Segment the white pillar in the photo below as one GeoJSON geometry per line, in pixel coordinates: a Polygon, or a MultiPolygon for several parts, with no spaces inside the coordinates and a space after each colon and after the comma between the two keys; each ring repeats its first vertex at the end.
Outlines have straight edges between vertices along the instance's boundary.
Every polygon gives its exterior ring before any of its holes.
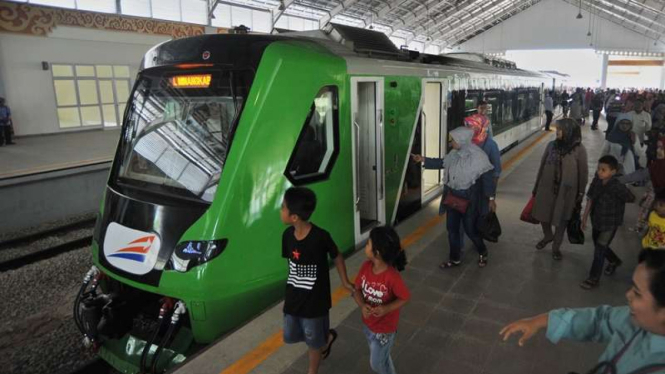
{"type": "Polygon", "coordinates": [[[661,76],[659,89],[662,90],[665,88],[665,66],[663,66],[663,67],[661,70],[661,76]]]}
{"type": "Polygon", "coordinates": [[[601,75],[601,88],[606,90],[607,86],[607,79],[608,67],[609,55],[607,54],[603,54],[602,66],[601,75]]]}

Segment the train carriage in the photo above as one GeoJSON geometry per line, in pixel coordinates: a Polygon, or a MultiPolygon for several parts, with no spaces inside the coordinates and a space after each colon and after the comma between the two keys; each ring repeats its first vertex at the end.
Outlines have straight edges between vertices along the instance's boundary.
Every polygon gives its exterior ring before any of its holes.
{"type": "Polygon", "coordinates": [[[100,355],[122,373],[160,372],[182,361],[195,350],[240,325],[282,298],[287,271],[280,249],[283,226],[278,216],[283,194],[289,186],[309,186],[320,200],[312,220],[329,231],[342,252],[348,255],[366,240],[370,228],[403,220],[441,193],[442,170],[424,170],[410,160],[412,152],[438,158],[446,155],[447,133],[473,111],[479,99],[489,101],[494,137],[502,150],[540,130],[543,88],[552,81],[542,74],[442,56],[433,56],[395,49],[384,34],[335,25],[332,32],[301,35],[207,35],[162,43],[146,53],[125,113],[122,132],[98,218],[92,248],[94,266],[86,276],[74,309],[74,316],[88,344],[99,350],[100,355]]]}

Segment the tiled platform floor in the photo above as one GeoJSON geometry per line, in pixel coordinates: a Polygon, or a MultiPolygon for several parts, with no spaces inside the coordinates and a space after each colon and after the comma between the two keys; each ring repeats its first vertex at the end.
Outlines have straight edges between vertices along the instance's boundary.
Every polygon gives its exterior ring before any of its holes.
{"type": "Polygon", "coordinates": [[[22,137],[15,140],[16,145],[0,147],[0,180],[4,177],[27,174],[95,162],[110,160],[114,155],[120,134],[118,129],[110,130],[96,130],[39,136],[22,137]]]}
{"type": "MultiPolygon", "coordinates": [[[[522,348],[518,347],[515,339],[503,343],[498,335],[500,328],[509,322],[560,307],[584,307],[602,304],[625,305],[624,293],[628,288],[639,248],[639,238],[624,227],[620,229],[612,247],[624,258],[624,264],[614,276],[602,278],[600,289],[585,292],[578,285],[587,275],[594,254],[588,228],[586,245],[563,244],[564,259],[560,262],[552,260],[550,247],[538,252],[533,247],[542,236],[540,227],[519,221],[519,214],[531,192],[541,156],[548,141],[542,141],[514,171],[500,182],[498,197],[498,213],[504,231],[498,244],[488,243],[490,253],[488,268],[480,269],[476,266],[477,255],[467,239],[464,267],[441,271],[436,266],[448,256],[447,238],[443,224],[438,229],[442,234],[415,258],[411,258],[407,270],[402,273],[412,293],[412,300],[402,311],[393,357],[398,373],[412,374],[429,373],[474,374],[562,374],[570,371],[587,372],[594,364],[605,346],[591,343],[563,342],[555,346],[545,339],[542,333],[522,348]]],[[[339,334],[331,355],[321,367],[320,374],[355,374],[372,373],[359,310],[357,309],[336,328],[339,334]]],[[[593,131],[584,126],[584,143],[588,150],[590,175],[594,173],[604,137],[601,131],[593,131]]],[[[283,373],[288,374],[306,373],[308,357],[304,353],[283,373]]],[[[625,222],[633,224],[637,213],[637,205],[629,205],[625,222]]]]}

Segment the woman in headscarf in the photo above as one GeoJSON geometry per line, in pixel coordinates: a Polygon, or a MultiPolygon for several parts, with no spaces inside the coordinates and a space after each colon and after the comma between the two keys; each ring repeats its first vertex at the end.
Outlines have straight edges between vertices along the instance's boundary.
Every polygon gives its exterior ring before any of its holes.
{"type": "Polygon", "coordinates": [[[444,158],[424,158],[419,155],[412,156],[417,163],[425,160],[425,169],[446,169],[444,184],[444,191],[440,207],[440,214],[447,213],[447,226],[450,249],[449,259],[438,266],[443,269],[459,266],[461,262],[461,243],[460,226],[464,225],[464,230],[473,243],[479,254],[478,267],[486,267],[488,259],[488,251],[477,229],[477,221],[479,217],[481,199],[493,199],[493,167],[484,151],[471,142],[475,131],[465,127],[459,127],[450,132],[453,150],[444,158]],[[483,183],[477,183],[481,178],[483,183]]]}
{"type": "Polygon", "coordinates": [[[576,205],[582,201],[588,180],[587,152],[576,129],[579,125],[573,119],[565,118],[557,121],[557,139],[549,143],[542,157],[533,192],[535,197],[532,213],[533,217],[541,222],[544,238],[535,245],[538,250],[545,248],[550,242],[554,242],[552,247],[554,260],[562,260],[562,254],[560,248],[568,222],[571,218],[576,205]],[[553,225],[556,232],[551,231],[553,225]]]}
{"type": "Polygon", "coordinates": [[[631,173],[637,169],[637,157],[634,146],[636,141],[636,137],[632,130],[633,126],[631,116],[626,113],[622,113],[617,118],[614,127],[607,137],[607,143],[603,150],[602,154],[610,154],[618,159],[623,168],[619,171],[625,174],[631,173]]]}
{"type": "MultiPolygon", "coordinates": [[[[498,145],[492,137],[491,125],[487,116],[488,108],[488,103],[485,101],[479,101],[477,109],[477,113],[464,119],[464,125],[474,132],[472,143],[478,146],[484,151],[493,167],[493,177],[492,196],[496,193],[498,183],[502,170],[500,152],[498,145]]],[[[483,216],[496,209],[496,205],[495,200],[481,199],[480,215],[483,216]]]]}

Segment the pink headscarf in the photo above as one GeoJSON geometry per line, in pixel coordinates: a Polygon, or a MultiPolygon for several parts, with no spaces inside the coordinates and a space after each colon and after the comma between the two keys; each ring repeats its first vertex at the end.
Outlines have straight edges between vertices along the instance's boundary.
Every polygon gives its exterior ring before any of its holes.
{"type": "Polygon", "coordinates": [[[473,130],[474,134],[472,142],[477,145],[481,145],[487,139],[489,131],[489,119],[484,115],[478,114],[474,114],[469,116],[464,119],[465,126],[473,130]]]}

